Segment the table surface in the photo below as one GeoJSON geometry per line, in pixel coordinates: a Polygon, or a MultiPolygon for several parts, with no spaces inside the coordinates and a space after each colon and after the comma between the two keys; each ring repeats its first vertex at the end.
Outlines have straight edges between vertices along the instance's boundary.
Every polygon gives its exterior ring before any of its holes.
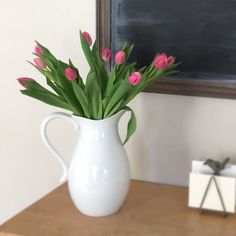
{"type": "Polygon", "coordinates": [[[131,181],[130,190],[126,201],[120,211],[112,216],[95,218],[82,215],[74,206],[69,196],[66,183],[34,204],[0,227],[0,232],[8,234],[27,236],[117,236],[192,236],[236,236],[236,215],[228,215],[225,219],[221,214],[205,212],[201,215],[197,209],[192,209],[187,207],[188,197],[188,192],[187,188],[177,187],[137,181],[131,181]]]}

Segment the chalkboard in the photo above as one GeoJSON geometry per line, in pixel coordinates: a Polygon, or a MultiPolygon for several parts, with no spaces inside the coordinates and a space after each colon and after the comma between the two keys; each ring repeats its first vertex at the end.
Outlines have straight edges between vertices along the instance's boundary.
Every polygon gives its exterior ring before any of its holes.
{"type": "MultiPolygon", "coordinates": [[[[106,33],[110,41],[111,47],[114,53],[119,50],[125,42],[129,42],[135,45],[134,51],[130,60],[138,62],[138,68],[150,63],[157,52],[165,52],[176,57],[177,61],[181,61],[180,69],[180,73],[171,78],[162,84],[156,85],[149,91],[161,90],[157,92],[162,92],[192,95],[220,97],[229,97],[236,98],[236,0],[109,0],[105,0],[103,8],[103,14],[106,11],[108,19],[105,23],[110,25],[104,30],[104,21],[102,26],[100,17],[98,28],[101,38],[101,32],[106,33]]],[[[101,10],[102,1],[98,1],[101,10]]]]}
{"type": "Polygon", "coordinates": [[[140,67],[146,65],[151,62],[156,52],[166,52],[177,57],[177,61],[182,61],[180,68],[181,72],[193,78],[220,79],[236,79],[236,0],[136,0],[112,0],[112,12],[114,12],[112,19],[112,28],[115,29],[112,33],[112,49],[116,51],[121,48],[124,42],[129,42],[134,43],[135,47],[132,60],[137,60],[140,67]]]}

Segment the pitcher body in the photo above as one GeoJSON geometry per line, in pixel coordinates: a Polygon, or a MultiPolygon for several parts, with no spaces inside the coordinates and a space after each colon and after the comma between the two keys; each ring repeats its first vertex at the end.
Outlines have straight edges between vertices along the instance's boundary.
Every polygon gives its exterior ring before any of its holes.
{"type": "MultiPolygon", "coordinates": [[[[118,129],[118,122],[123,113],[122,111],[110,117],[102,120],[94,120],[73,116],[67,118],[72,119],[73,123],[79,127],[78,138],[74,153],[68,168],[64,166],[65,176],[67,177],[69,190],[72,200],[81,213],[91,216],[104,216],[116,213],[122,205],[128,193],[130,178],[130,172],[128,158],[119,136],[118,129]]],[[[61,156],[57,158],[64,162],[61,156]]]]}

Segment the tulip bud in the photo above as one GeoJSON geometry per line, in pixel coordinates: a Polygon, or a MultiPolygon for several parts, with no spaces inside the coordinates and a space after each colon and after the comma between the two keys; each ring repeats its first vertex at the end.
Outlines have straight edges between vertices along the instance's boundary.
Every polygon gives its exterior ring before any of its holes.
{"type": "Polygon", "coordinates": [[[171,56],[169,56],[168,59],[168,67],[172,66],[173,65],[175,61],[175,57],[171,56]]]}
{"type": "Polygon", "coordinates": [[[70,80],[76,80],[77,76],[77,74],[75,70],[69,67],[68,66],[65,70],[65,74],[67,79],[70,80]]]}
{"type": "Polygon", "coordinates": [[[112,52],[110,48],[106,48],[102,51],[101,56],[104,61],[109,61],[111,57],[112,53],[112,52]]]}
{"type": "Polygon", "coordinates": [[[156,57],[154,60],[154,66],[158,69],[165,69],[168,65],[168,58],[166,54],[164,53],[161,54],[157,56],[156,57]]]}
{"type": "Polygon", "coordinates": [[[44,54],[42,50],[38,44],[37,44],[34,49],[34,52],[39,55],[44,55],[44,54]]]}
{"type": "Polygon", "coordinates": [[[130,84],[135,86],[136,85],[137,85],[141,82],[142,78],[142,74],[139,72],[133,72],[129,78],[128,79],[128,80],[130,84]]]}
{"type": "Polygon", "coordinates": [[[115,60],[116,64],[120,65],[121,64],[125,61],[126,57],[126,55],[124,51],[121,50],[117,52],[115,56],[115,60]]]}
{"type": "Polygon", "coordinates": [[[42,59],[38,58],[34,58],[34,61],[37,67],[41,69],[45,69],[46,68],[46,64],[42,59]]]}
{"type": "Polygon", "coordinates": [[[163,53],[159,55],[154,59],[154,66],[158,69],[165,69],[173,65],[175,61],[175,57],[171,56],[167,57],[168,56],[164,53],[163,53]]]}
{"type": "Polygon", "coordinates": [[[26,83],[24,82],[27,81],[35,81],[31,78],[26,77],[22,77],[17,79],[20,84],[25,88],[27,89],[28,88],[26,83]]]}
{"type": "Polygon", "coordinates": [[[89,46],[92,45],[92,39],[89,33],[85,31],[82,33],[87,42],[88,42],[89,46]]]}

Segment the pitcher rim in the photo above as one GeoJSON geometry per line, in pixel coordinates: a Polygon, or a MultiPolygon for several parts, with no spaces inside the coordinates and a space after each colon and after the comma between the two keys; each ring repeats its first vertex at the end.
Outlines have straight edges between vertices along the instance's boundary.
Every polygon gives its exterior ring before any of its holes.
{"type": "Polygon", "coordinates": [[[119,117],[119,114],[121,119],[121,117],[125,112],[126,110],[123,109],[121,110],[120,111],[116,113],[111,116],[101,119],[96,120],[94,119],[84,117],[80,116],[75,116],[77,115],[72,114],[72,117],[75,119],[81,119],[86,121],[101,122],[102,122],[114,119],[114,117],[117,117],[115,116],[119,117]]]}

